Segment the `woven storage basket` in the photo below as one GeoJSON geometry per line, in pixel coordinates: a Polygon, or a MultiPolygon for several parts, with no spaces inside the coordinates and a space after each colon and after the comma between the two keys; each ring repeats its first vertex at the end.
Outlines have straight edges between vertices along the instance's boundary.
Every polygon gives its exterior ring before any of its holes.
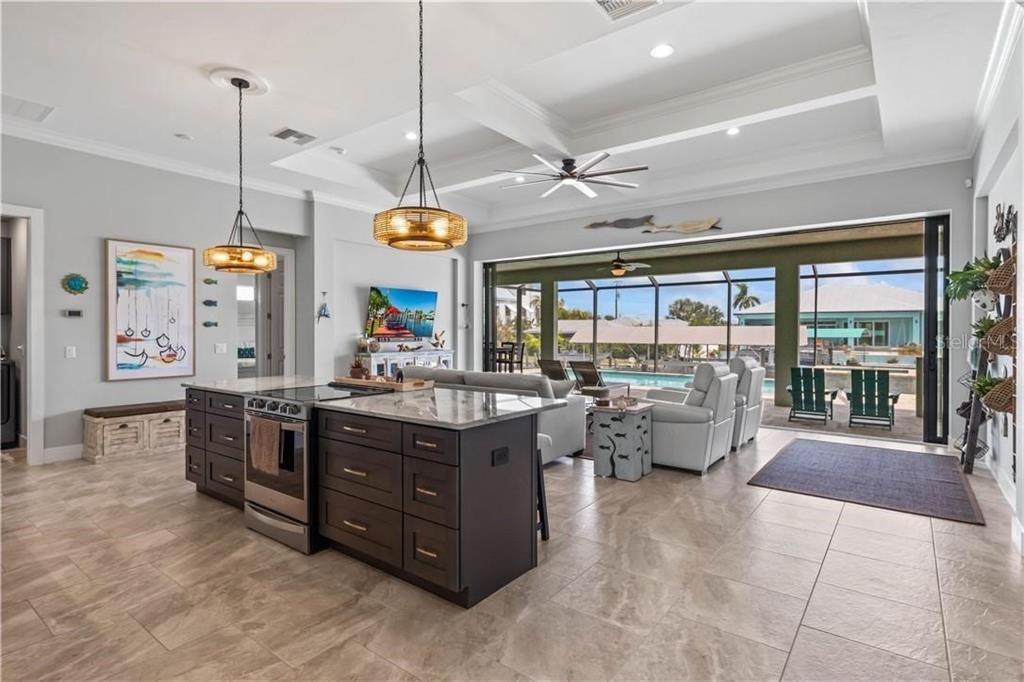
{"type": "Polygon", "coordinates": [[[986,284],[986,288],[997,294],[1011,296],[1015,294],[1016,284],[1016,256],[1013,255],[993,270],[987,279],[986,284]]]}
{"type": "Polygon", "coordinates": [[[982,397],[981,402],[988,410],[995,412],[1000,412],[1013,414],[1015,405],[1015,379],[1010,377],[1003,380],[982,397]]]}
{"type": "Polygon", "coordinates": [[[982,348],[992,354],[999,355],[1016,355],[1016,336],[1015,317],[1011,316],[998,322],[990,328],[981,341],[982,348]]]}

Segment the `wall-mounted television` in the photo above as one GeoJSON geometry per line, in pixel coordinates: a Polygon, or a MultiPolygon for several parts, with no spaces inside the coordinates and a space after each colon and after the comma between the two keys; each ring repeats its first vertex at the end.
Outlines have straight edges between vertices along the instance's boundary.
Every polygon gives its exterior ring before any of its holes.
{"type": "Polygon", "coordinates": [[[396,288],[370,287],[368,299],[368,311],[364,332],[366,337],[375,337],[381,339],[408,339],[431,338],[433,334],[438,292],[396,288]]]}

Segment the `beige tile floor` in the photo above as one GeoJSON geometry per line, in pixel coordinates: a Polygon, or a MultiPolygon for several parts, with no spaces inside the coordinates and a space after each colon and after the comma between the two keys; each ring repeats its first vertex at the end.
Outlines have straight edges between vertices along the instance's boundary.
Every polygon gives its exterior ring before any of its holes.
{"type": "Polygon", "coordinates": [[[1010,513],[991,480],[979,474],[971,480],[990,525],[975,527],[751,487],[745,481],[796,434],[763,428],[757,443],[712,469],[706,478],[660,469],[638,483],[593,478],[590,461],[562,459],[546,469],[554,535],[540,548],[541,566],[470,610],[460,609],[330,550],[306,558],[244,529],[238,511],[194,493],[182,479],[181,455],[93,465],[77,462],[34,468],[10,462],[2,466],[2,679],[362,679],[366,680],[689,679],[1024,679],[1024,567],[1010,540],[1010,513]]]}

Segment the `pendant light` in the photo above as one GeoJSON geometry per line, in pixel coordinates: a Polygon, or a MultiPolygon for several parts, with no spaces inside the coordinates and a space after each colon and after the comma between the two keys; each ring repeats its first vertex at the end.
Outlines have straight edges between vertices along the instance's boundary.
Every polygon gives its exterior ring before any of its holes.
{"type": "Polygon", "coordinates": [[[221,272],[257,274],[276,270],[276,254],[264,248],[258,235],[243,207],[243,143],[242,110],[243,92],[250,87],[249,81],[237,77],[231,79],[230,84],[238,89],[239,195],[238,209],[231,232],[226,244],[205,248],[203,254],[203,263],[221,272]],[[252,245],[245,244],[243,234],[246,227],[250,230],[256,243],[252,245]]]}
{"type": "Polygon", "coordinates": [[[424,152],[423,111],[424,107],[423,88],[423,0],[419,1],[419,152],[397,206],[376,214],[374,218],[373,236],[376,241],[398,249],[416,251],[436,251],[448,249],[465,244],[467,240],[467,220],[461,215],[442,209],[430,173],[424,152]],[[412,180],[418,174],[418,204],[414,206],[402,206],[412,180]],[[437,208],[427,206],[427,183],[437,208]]]}

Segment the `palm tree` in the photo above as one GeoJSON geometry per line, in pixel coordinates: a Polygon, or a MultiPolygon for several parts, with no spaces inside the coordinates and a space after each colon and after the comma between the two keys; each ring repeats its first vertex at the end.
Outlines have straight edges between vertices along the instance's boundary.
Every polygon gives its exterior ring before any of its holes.
{"type": "Polygon", "coordinates": [[[738,310],[748,309],[760,304],[761,300],[755,295],[751,294],[747,283],[736,283],[736,293],[733,299],[733,307],[738,310]]]}

